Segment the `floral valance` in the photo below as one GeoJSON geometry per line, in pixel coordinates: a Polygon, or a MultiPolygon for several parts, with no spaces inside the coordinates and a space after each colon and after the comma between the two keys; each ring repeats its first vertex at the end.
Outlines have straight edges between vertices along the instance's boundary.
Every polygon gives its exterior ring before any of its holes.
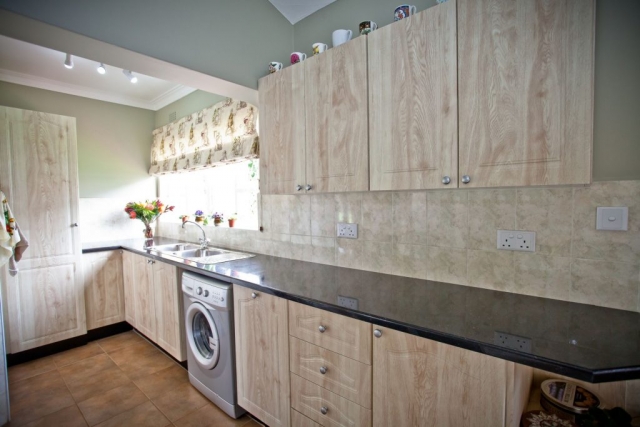
{"type": "Polygon", "coordinates": [[[218,166],[259,157],[259,141],[257,125],[258,115],[257,107],[243,101],[238,101],[230,98],[208,108],[180,119],[153,131],[153,141],[151,149],[151,166],[149,174],[158,175],[218,166]]]}

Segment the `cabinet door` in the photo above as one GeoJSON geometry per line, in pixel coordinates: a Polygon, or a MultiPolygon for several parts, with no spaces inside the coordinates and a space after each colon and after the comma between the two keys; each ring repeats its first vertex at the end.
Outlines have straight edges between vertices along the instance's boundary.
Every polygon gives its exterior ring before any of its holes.
{"type": "Polygon", "coordinates": [[[397,190],[442,188],[447,186],[442,181],[446,175],[452,180],[448,187],[454,187],[457,181],[458,149],[456,42],[456,2],[452,0],[431,8],[377,30],[367,36],[369,45],[369,124],[371,168],[371,190],[397,190]]]}
{"type": "Polygon", "coordinates": [[[292,194],[297,192],[296,187],[305,185],[305,131],[304,70],[303,64],[291,66],[263,78],[259,80],[260,136],[261,141],[260,178],[261,194],[292,194]]]}
{"type": "Polygon", "coordinates": [[[78,184],[75,118],[31,111],[0,107],[0,182],[20,228],[30,245],[19,263],[20,274],[11,277],[6,266],[0,269],[0,281],[5,285],[9,352],[14,353],[81,335],[86,333],[85,304],[83,286],[79,229],[75,224],[78,220],[78,184]]]}
{"type": "Polygon", "coordinates": [[[369,190],[368,161],[367,49],[366,37],[359,37],[351,41],[304,61],[305,77],[306,139],[306,184],[311,185],[311,192],[332,192],[365,191],[369,190]]]}
{"type": "Polygon", "coordinates": [[[156,328],[155,295],[152,266],[150,259],[141,255],[133,254],[133,273],[135,312],[135,327],[152,341],[156,342],[156,328]]]}
{"type": "Polygon", "coordinates": [[[84,284],[87,325],[88,330],[117,323],[125,320],[125,313],[123,279],[122,250],[83,254],[84,284]]]}
{"type": "Polygon", "coordinates": [[[287,318],[287,301],[283,299],[243,287],[233,285],[234,299],[238,404],[271,427],[288,427],[290,423],[290,392],[289,359],[287,318]]]}
{"type": "Polygon", "coordinates": [[[466,186],[477,187],[570,184],[588,184],[591,180],[593,125],[594,41],[594,1],[587,0],[458,0],[459,35],[458,40],[460,163],[460,175],[469,175],[471,180],[466,186]]]}
{"type": "Polygon", "coordinates": [[[134,271],[134,260],[136,255],[128,251],[123,251],[122,259],[123,265],[124,302],[125,308],[125,320],[135,328],[137,329],[135,311],[135,294],[134,271]]]}
{"type": "Polygon", "coordinates": [[[153,282],[155,290],[156,334],[156,343],[178,360],[182,361],[186,360],[186,354],[184,324],[182,301],[181,297],[182,293],[179,282],[177,268],[174,266],[161,262],[153,262],[153,282]]]}

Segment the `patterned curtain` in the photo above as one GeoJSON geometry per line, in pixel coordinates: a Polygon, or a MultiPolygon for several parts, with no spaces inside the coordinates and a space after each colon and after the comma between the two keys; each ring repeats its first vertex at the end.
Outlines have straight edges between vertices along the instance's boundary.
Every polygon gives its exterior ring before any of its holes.
{"type": "Polygon", "coordinates": [[[259,157],[259,141],[257,125],[258,115],[257,107],[243,101],[238,101],[230,98],[208,108],[180,119],[153,131],[153,141],[151,149],[151,162],[150,175],[160,175],[223,165],[259,157]]]}

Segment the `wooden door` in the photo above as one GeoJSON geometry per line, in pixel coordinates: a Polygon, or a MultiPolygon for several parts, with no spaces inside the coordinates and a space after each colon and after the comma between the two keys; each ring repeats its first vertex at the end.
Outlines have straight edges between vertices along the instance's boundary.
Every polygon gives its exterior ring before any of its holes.
{"type": "Polygon", "coordinates": [[[458,133],[456,47],[456,2],[451,0],[374,31],[367,36],[369,45],[369,122],[371,177],[371,190],[396,190],[456,187],[458,171],[458,133]],[[445,185],[442,181],[444,177],[449,177],[452,183],[445,185]]]}
{"type": "Polygon", "coordinates": [[[152,341],[156,342],[156,323],[155,300],[155,292],[153,280],[152,260],[142,255],[133,254],[133,274],[135,310],[135,327],[148,338],[152,341]]]}
{"type": "Polygon", "coordinates": [[[121,250],[82,254],[84,274],[84,289],[87,325],[88,330],[117,323],[125,320],[125,313],[122,256],[121,250]]]}
{"type": "Polygon", "coordinates": [[[519,186],[529,185],[590,184],[593,134],[594,32],[594,0],[458,0],[459,37],[458,46],[460,149],[460,175],[470,176],[469,187],[519,186]]]}
{"type": "Polygon", "coordinates": [[[155,290],[156,337],[156,342],[173,357],[180,361],[186,360],[186,344],[184,338],[184,324],[182,300],[182,293],[179,281],[177,268],[169,264],[157,261],[153,262],[153,282],[155,290]]]}
{"type": "Polygon", "coordinates": [[[123,251],[122,259],[123,265],[124,302],[125,310],[125,321],[137,329],[135,311],[135,294],[134,271],[134,260],[136,255],[128,251],[123,251]]]}
{"type": "Polygon", "coordinates": [[[286,68],[259,80],[260,136],[261,141],[260,178],[261,194],[292,194],[297,193],[297,186],[305,186],[305,131],[304,70],[303,63],[286,68]]]}
{"type": "Polygon", "coordinates": [[[271,427],[288,427],[290,423],[290,391],[289,358],[287,318],[287,300],[239,286],[233,285],[234,307],[238,404],[271,427]]]}
{"type": "Polygon", "coordinates": [[[86,323],[81,261],[81,246],[78,226],[78,188],[76,130],[75,118],[31,111],[0,107],[0,185],[5,193],[19,226],[30,245],[19,263],[20,274],[9,276],[7,267],[2,268],[1,278],[6,290],[10,352],[14,353],[81,335],[86,333],[86,323]]]}
{"type": "Polygon", "coordinates": [[[359,37],[354,40],[329,50],[304,61],[305,77],[306,143],[306,184],[311,185],[311,192],[332,192],[365,191],[369,189],[367,71],[367,50],[366,37],[359,37]]]}

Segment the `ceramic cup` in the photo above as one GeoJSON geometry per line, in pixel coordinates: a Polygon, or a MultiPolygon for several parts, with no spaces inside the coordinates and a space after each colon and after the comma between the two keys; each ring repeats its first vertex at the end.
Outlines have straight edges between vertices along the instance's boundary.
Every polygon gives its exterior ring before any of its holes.
{"type": "Polygon", "coordinates": [[[332,39],[333,47],[336,47],[340,45],[345,43],[351,39],[352,35],[352,31],[350,30],[338,29],[340,30],[335,30],[332,35],[332,39]]]}
{"type": "Polygon", "coordinates": [[[410,16],[411,15],[416,13],[417,9],[415,5],[410,5],[404,4],[399,6],[395,9],[394,16],[394,21],[397,21],[410,16]]]}
{"type": "Polygon", "coordinates": [[[283,64],[278,62],[270,62],[269,65],[269,71],[270,73],[274,73],[281,70],[283,68],[283,64]]]}
{"type": "Polygon", "coordinates": [[[361,35],[365,35],[377,29],[377,25],[375,22],[371,21],[364,21],[359,24],[359,31],[361,35]]]}
{"type": "Polygon", "coordinates": [[[328,48],[327,44],[321,43],[315,43],[312,45],[313,49],[313,55],[316,55],[323,52],[327,50],[328,48]]]}
{"type": "Polygon", "coordinates": [[[292,52],[290,56],[291,64],[295,64],[299,62],[304,61],[307,57],[306,53],[298,52],[292,52]]]}

